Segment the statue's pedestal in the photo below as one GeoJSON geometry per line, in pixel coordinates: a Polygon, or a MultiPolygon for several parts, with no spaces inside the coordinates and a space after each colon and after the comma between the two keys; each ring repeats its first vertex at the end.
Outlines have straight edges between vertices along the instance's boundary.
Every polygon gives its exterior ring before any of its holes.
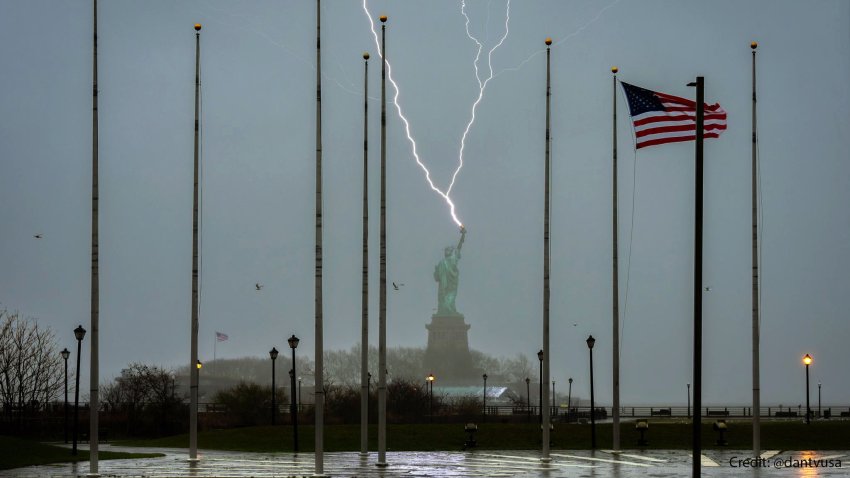
{"type": "Polygon", "coordinates": [[[465,323],[463,314],[449,315],[443,315],[433,314],[430,323],[425,325],[428,332],[428,342],[425,359],[426,372],[434,374],[440,384],[445,385],[468,385],[475,382],[477,376],[472,364],[468,342],[468,332],[470,325],[465,323]]]}

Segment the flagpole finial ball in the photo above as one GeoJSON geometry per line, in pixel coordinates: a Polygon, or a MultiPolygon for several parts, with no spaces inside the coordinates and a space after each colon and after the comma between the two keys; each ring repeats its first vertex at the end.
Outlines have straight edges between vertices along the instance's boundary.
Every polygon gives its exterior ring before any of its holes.
{"type": "Polygon", "coordinates": [[[368,60],[370,58],[370,54],[368,52],[364,52],[363,55],[364,60],[368,60]]]}
{"type": "Polygon", "coordinates": [[[756,41],[752,41],[750,45],[751,49],[755,50],[758,46],[758,43],[756,41]]]}
{"type": "Polygon", "coordinates": [[[194,26],[195,31],[200,31],[202,29],[202,25],[200,23],[196,23],[194,26]]]}
{"type": "Polygon", "coordinates": [[[547,37],[545,40],[545,43],[547,46],[552,44],[552,40],[551,37],[547,37]]]}
{"type": "Polygon", "coordinates": [[[388,18],[387,15],[381,15],[379,18],[379,20],[383,23],[387,22],[388,18]]]}
{"type": "Polygon", "coordinates": [[[614,74],[617,74],[619,70],[618,71],[618,67],[614,66],[611,68],[611,72],[614,74]]]}

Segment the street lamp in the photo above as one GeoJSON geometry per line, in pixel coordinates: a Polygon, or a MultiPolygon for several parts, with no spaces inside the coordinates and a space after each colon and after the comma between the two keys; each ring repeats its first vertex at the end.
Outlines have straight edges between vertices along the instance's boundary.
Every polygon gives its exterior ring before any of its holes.
{"type": "Polygon", "coordinates": [[[426,378],[426,383],[429,387],[429,422],[432,423],[433,421],[433,383],[436,377],[432,374],[434,373],[430,373],[426,378]]]}
{"type": "Polygon", "coordinates": [[[690,406],[690,383],[687,383],[687,415],[689,419],[691,417],[690,406]]]}
{"type": "Polygon", "coordinates": [[[298,425],[297,412],[294,397],[292,396],[295,389],[296,366],[295,355],[295,350],[297,347],[300,340],[293,334],[287,341],[292,351],[292,368],[290,372],[290,407],[291,419],[293,426],[293,448],[294,452],[298,452],[298,425]]]}
{"type": "Polygon", "coordinates": [[[821,417],[821,382],[819,382],[818,385],[818,417],[821,417]]]}
{"type": "Polygon", "coordinates": [[[594,393],[593,376],[593,370],[592,351],[596,340],[591,335],[585,340],[589,349],[590,365],[590,386],[591,408],[590,412],[591,422],[591,443],[592,449],[596,449],[595,411],[594,393]]]}
{"type": "Polygon", "coordinates": [[[573,381],[572,377],[571,376],[568,380],[569,387],[568,388],[568,408],[567,406],[568,416],[569,416],[570,409],[571,405],[571,388],[573,381]]]}
{"type": "Polygon", "coordinates": [[[486,421],[486,411],[487,413],[486,406],[487,383],[487,381],[488,376],[485,372],[482,376],[484,382],[483,397],[483,409],[484,421],[486,421]]]}
{"type": "Polygon", "coordinates": [[[76,362],[75,385],[74,423],[73,436],[72,455],[77,456],[78,427],[78,415],[79,393],[79,383],[80,377],[79,373],[80,367],[81,343],[87,331],[80,325],[73,331],[78,344],[78,350],[76,362]]]}
{"type": "Polygon", "coordinates": [[[197,360],[196,363],[196,367],[198,370],[202,369],[203,365],[203,363],[199,360],[197,360]]]}
{"type": "Polygon", "coordinates": [[[531,417],[530,398],[530,378],[526,376],[525,380],[527,387],[527,412],[528,420],[529,422],[531,417]]]}
{"type": "Polygon", "coordinates": [[[271,422],[272,426],[274,426],[276,421],[277,408],[276,403],[275,364],[279,353],[275,346],[268,352],[272,362],[272,383],[271,422]]]}
{"type": "Polygon", "coordinates": [[[542,349],[538,351],[537,355],[539,362],[539,408],[538,413],[539,417],[539,421],[542,425],[542,409],[543,407],[542,398],[543,378],[542,373],[543,351],[542,349]]]}
{"type": "Polygon", "coordinates": [[[807,405],[806,420],[806,424],[810,424],[810,416],[811,416],[809,400],[809,366],[813,361],[812,357],[807,353],[803,358],[803,362],[805,366],[806,374],[806,401],[807,405]]]}
{"type": "Polygon", "coordinates": [[[68,443],[68,373],[68,363],[67,363],[70,353],[65,347],[60,353],[60,354],[64,360],[64,427],[64,443],[68,443]]]}
{"type": "Polygon", "coordinates": [[[552,383],[552,407],[556,412],[556,407],[555,388],[555,380],[553,380],[552,383]]]}
{"type": "Polygon", "coordinates": [[[302,381],[303,377],[298,377],[298,410],[301,411],[302,409],[302,381]]]}

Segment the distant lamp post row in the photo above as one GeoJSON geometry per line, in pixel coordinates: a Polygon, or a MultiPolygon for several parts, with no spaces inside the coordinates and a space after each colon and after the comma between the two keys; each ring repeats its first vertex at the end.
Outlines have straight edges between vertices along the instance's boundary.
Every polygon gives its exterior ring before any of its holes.
{"type": "MultiPolygon", "coordinates": [[[[301,340],[293,334],[287,341],[292,351],[292,367],[289,372],[290,380],[290,411],[293,428],[293,448],[294,452],[299,452],[298,435],[298,425],[297,410],[301,404],[301,390],[302,378],[298,376],[298,387],[296,390],[296,363],[295,350],[301,340]]],[[[276,398],[276,360],[279,355],[279,351],[274,347],[269,351],[269,355],[272,362],[272,390],[271,413],[271,421],[272,425],[276,425],[276,417],[278,413],[278,408],[276,398]]]]}

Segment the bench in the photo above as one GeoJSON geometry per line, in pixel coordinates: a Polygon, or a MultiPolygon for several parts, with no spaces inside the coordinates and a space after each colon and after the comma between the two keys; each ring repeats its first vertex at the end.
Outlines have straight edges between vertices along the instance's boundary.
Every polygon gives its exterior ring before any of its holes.
{"type": "Polygon", "coordinates": [[[671,416],[671,409],[669,408],[663,408],[661,409],[655,410],[651,409],[651,416],[671,416]]]}
{"type": "Polygon", "coordinates": [[[728,410],[710,410],[707,412],[707,416],[711,417],[712,416],[728,416],[729,414],[728,410]]]}
{"type": "Polygon", "coordinates": [[[777,411],[774,415],[776,417],[797,417],[798,413],[795,411],[784,411],[786,412],[781,411],[777,411]]]}

